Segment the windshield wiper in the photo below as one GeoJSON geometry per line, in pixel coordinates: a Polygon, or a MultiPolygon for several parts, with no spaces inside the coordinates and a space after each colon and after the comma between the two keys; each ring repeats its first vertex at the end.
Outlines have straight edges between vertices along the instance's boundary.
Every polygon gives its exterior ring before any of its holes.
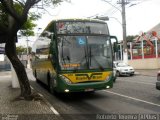
{"type": "MultiPolygon", "coordinates": [[[[64,65],[66,65],[65,59],[64,59],[63,46],[63,39],[62,41],[62,47],[61,45],[62,49],[62,56],[61,57],[64,65]]],[[[65,66],[64,68],[66,68],[65,66]]]]}
{"type": "Polygon", "coordinates": [[[87,67],[88,70],[89,68],[89,63],[87,53],[87,51],[84,46],[84,55],[80,61],[79,64],[81,65],[76,67],[75,66],[74,71],[77,71],[78,69],[78,67],[87,67]],[[85,63],[83,64],[82,64],[84,61],[85,59],[85,63]]]}
{"type": "Polygon", "coordinates": [[[85,50],[85,46],[84,48],[85,54],[85,58],[87,66],[88,70],[89,68],[89,59],[88,50],[88,46],[85,50]]]}
{"type": "Polygon", "coordinates": [[[104,69],[100,63],[94,58],[96,57],[92,57],[95,61],[97,63],[98,67],[101,71],[104,71],[104,69]]]}
{"type": "Polygon", "coordinates": [[[91,46],[89,48],[89,57],[88,55],[89,59],[89,64],[91,67],[91,59],[92,55],[91,46]]]}
{"type": "Polygon", "coordinates": [[[91,67],[91,61],[92,63],[91,59],[93,58],[96,63],[97,64],[99,69],[102,71],[104,71],[104,68],[102,66],[95,58],[92,54],[91,46],[90,45],[89,58],[89,64],[91,67]]]}

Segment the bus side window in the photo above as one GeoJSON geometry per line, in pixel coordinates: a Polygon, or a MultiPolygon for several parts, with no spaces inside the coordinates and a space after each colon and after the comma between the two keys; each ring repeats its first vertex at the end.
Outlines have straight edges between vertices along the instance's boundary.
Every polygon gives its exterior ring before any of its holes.
{"type": "Polygon", "coordinates": [[[35,59],[38,60],[47,60],[48,58],[49,48],[48,50],[48,45],[43,45],[35,51],[38,53],[35,55],[35,59]]]}
{"type": "Polygon", "coordinates": [[[49,53],[51,53],[49,55],[50,59],[52,62],[54,68],[56,69],[56,64],[57,66],[56,62],[57,58],[56,53],[56,47],[55,40],[55,36],[51,37],[53,38],[50,44],[50,48],[49,51],[50,49],[49,53]]]}

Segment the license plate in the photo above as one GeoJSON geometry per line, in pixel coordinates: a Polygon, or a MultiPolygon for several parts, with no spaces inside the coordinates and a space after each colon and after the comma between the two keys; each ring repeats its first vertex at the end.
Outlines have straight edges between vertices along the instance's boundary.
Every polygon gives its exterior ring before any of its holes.
{"type": "Polygon", "coordinates": [[[94,89],[92,88],[89,88],[85,89],[85,92],[94,91],[94,89]]]}

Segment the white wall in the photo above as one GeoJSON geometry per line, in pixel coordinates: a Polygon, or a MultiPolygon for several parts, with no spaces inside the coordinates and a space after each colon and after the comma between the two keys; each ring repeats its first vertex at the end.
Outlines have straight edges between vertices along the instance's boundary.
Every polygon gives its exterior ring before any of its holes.
{"type": "Polygon", "coordinates": [[[142,59],[128,60],[128,64],[132,66],[136,69],[156,69],[160,68],[160,58],[149,58],[147,59],[142,59]]]}

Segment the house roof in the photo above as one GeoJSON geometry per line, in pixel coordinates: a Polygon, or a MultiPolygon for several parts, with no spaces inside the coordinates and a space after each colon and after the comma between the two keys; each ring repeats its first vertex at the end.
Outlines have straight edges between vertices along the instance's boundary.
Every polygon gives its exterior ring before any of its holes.
{"type": "Polygon", "coordinates": [[[156,25],[148,31],[146,32],[149,32],[156,31],[158,36],[160,36],[160,23],[156,25]]]}

